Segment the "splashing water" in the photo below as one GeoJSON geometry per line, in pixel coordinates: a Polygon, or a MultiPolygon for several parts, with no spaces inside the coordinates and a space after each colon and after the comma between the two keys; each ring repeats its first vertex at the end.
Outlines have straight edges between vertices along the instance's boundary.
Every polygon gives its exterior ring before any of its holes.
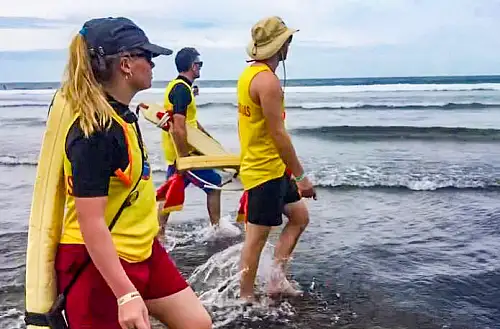
{"type": "MultiPolygon", "coordinates": [[[[219,328],[242,318],[248,321],[271,320],[279,322],[288,322],[288,318],[296,313],[293,308],[287,301],[277,303],[265,296],[265,289],[268,279],[273,274],[273,261],[274,245],[270,242],[266,243],[261,254],[255,282],[255,289],[258,295],[262,296],[259,302],[249,305],[239,298],[239,293],[241,273],[240,268],[240,258],[243,242],[230,246],[214,254],[204,263],[196,268],[187,280],[201,301],[212,315],[213,327],[219,328]]],[[[174,248],[181,249],[190,246],[193,241],[206,242],[240,236],[242,232],[229,215],[221,218],[217,228],[207,225],[205,221],[200,225],[196,225],[192,231],[166,229],[166,237],[165,246],[170,253],[174,248]]],[[[273,234],[269,234],[271,240],[273,234]]]]}
{"type": "Polygon", "coordinates": [[[201,228],[197,229],[193,232],[181,230],[174,230],[167,228],[165,231],[165,240],[164,245],[166,250],[170,253],[179,245],[188,245],[191,241],[205,242],[232,237],[238,237],[242,232],[238,227],[231,222],[231,216],[227,215],[220,218],[218,227],[203,224],[201,228]]]}
{"type": "Polygon", "coordinates": [[[240,235],[242,233],[238,227],[231,223],[231,216],[227,215],[220,218],[218,227],[211,226],[207,226],[203,229],[199,231],[198,235],[201,241],[209,241],[222,238],[235,237],[240,235]]]}
{"type": "MultiPolygon", "coordinates": [[[[283,302],[278,305],[274,304],[270,298],[261,298],[261,301],[250,306],[239,298],[239,281],[241,276],[241,272],[239,268],[240,254],[244,243],[238,243],[227,248],[213,255],[203,264],[196,268],[188,280],[192,287],[198,294],[201,301],[212,314],[213,322],[213,327],[216,328],[226,325],[241,317],[254,321],[271,318],[275,320],[287,322],[286,318],[295,314],[292,306],[287,302],[283,302]]],[[[262,293],[273,264],[273,244],[267,243],[262,252],[255,284],[257,292],[262,293]]]]}

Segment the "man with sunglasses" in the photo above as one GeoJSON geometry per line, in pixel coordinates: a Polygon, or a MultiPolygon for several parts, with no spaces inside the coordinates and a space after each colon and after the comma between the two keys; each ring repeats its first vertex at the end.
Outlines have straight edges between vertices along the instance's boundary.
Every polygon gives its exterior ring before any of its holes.
{"type": "MultiPolygon", "coordinates": [[[[210,136],[197,119],[197,110],[192,86],[195,79],[200,78],[200,71],[203,63],[200,59],[200,54],[195,48],[185,47],[180,50],[176,55],[175,60],[176,67],[179,74],[176,79],[170,81],[166,88],[164,103],[164,108],[172,110],[173,114],[172,136],[163,130],[162,135],[162,141],[165,159],[167,164],[167,179],[176,172],[175,163],[177,155],[175,148],[181,157],[187,156],[191,154],[191,150],[187,143],[186,124],[196,127],[205,133],[210,136]]],[[[207,208],[212,226],[217,227],[219,223],[220,215],[220,190],[204,188],[202,183],[186,175],[184,182],[184,188],[191,182],[204,190],[207,195],[207,208]]],[[[221,177],[213,170],[210,169],[206,170],[191,170],[192,173],[201,179],[217,186],[221,185],[221,177]]],[[[160,211],[160,224],[162,227],[161,234],[164,234],[164,228],[169,216],[169,212],[164,214],[160,211]]]]}

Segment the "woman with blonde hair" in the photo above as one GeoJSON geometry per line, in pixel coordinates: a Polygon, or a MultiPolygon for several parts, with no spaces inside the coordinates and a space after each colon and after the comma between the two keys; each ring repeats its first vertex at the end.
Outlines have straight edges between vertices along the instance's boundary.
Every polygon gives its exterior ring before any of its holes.
{"type": "Polygon", "coordinates": [[[154,186],[150,173],[147,151],[144,146],[136,116],[129,108],[130,102],[137,92],[151,87],[153,58],[160,55],[170,55],[172,51],[149,42],[144,32],[128,18],[94,18],[86,22],[79,33],[72,39],[66,72],[67,76],[60,90],[65,100],[65,106],[72,111],[73,118],[67,130],[65,145],[64,173],[66,184],[66,209],[61,240],[57,252],[55,266],[59,294],[72,282],[72,286],[67,295],[65,311],[70,328],[143,329],[150,328],[149,313],[171,328],[212,328],[212,323],[209,315],[156,238],[159,229],[154,186]]]}

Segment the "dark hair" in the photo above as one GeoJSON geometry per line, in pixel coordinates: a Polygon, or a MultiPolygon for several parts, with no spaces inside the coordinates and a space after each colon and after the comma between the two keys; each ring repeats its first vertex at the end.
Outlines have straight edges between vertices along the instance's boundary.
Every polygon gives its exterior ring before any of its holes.
{"type": "Polygon", "coordinates": [[[194,48],[190,47],[186,47],[179,50],[180,51],[176,54],[175,61],[176,67],[179,73],[188,71],[194,62],[196,58],[196,57],[200,55],[198,51],[194,48]]]}

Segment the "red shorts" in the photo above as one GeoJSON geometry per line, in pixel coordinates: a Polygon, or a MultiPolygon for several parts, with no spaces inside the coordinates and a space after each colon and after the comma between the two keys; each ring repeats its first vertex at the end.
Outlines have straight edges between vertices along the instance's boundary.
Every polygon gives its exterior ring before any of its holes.
{"type": "MultiPolygon", "coordinates": [[[[70,328],[75,329],[87,328],[102,329],[119,329],[117,300],[112,291],[96,268],[93,263],[89,263],[70,290],[67,299],[66,312],[70,328]]],[[[160,298],[173,295],[189,286],[170,258],[168,253],[155,238],[152,249],[152,254],[147,260],[137,263],[131,263],[121,260],[122,266],[130,279],[145,300],[160,298]]],[[[77,270],[85,260],[88,254],[84,245],[66,245],[60,244],[58,250],[55,263],[58,291],[61,292],[71,280],[77,270]]]]}

